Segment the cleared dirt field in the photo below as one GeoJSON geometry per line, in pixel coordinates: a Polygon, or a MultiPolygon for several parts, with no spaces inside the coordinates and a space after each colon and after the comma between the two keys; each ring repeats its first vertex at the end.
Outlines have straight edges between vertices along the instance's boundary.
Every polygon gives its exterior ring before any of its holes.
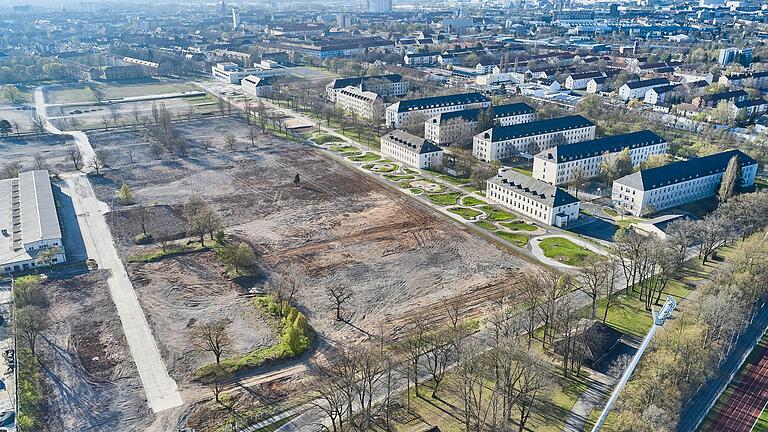
{"type": "Polygon", "coordinates": [[[23,170],[36,169],[34,158],[36,154],[40,154],[43,158],[47,167],[54,172],[64,172],[73,170],[73,165],[69,160],[67,154],[67,148],[75,143],[69,136],[53,135],[47,134],[38,136],[10,137],[0,138],[0,165],[6,162],[17,161],[22,165],[23,170]]]}
{"type": "MultiPolygon", "coordinates": [[[[186,81],[152,78],[142,78],[142,79],[95,83],[96,88],[102,92],[102,99],[115,99],[127,97],[151,95],[196,90],[195,86],[186,81]]],[[[46,89],[46,102],[51,103],[94,102],[98,99],[89,87],[81,84],[66,84],[68,85],[51,86],[46,89]]]]}
{"type": "MultiPolygon", "coordinates": [[[[297,300],[312,324],[323,336],[333,339],[358,339],[366,334],[351,326],[330,320],[331,304],[325,292],[328,286],[340,283],[352,285],[355,293],[349,314],[352,323],[365,332],[375,333],[387,322],[402,322],[414,309],[430,313],[442,300],[457,293],[469,293],[486,301],[507,284],[513,284],[517,269],[528,264],[517,257],[501,250],[367,177],[329,158],[321,150],[260,135],[256,147],[251,147],[244,122],[238,119],[217,119],[178,125],[189,139],[198,143],[205,140],[219,148],[207,152],[198,148],[185,159],[157,161],[147,154],[141,156],[145,162],[123,165],[107,174],[95,187],[97,195],[109,203],[122,179],[131,187],[138,203],[169,205],[178,220],[180,206],[193,194],[200,194],[223,216],[228,232],[251,240],[262,254],[258,262],[268,276],[292,261],[305,267],[309,276],[306,287],[297,300]],[[223,151],[223,136],[233,132],[238,138],[238,152],[223,151]],[[297,172],[302,179],[299,187],[292,183],[297,172]]],[[[123,213],[133,211],[129,208],[118,210],[109,222],[129,254],[138,248],[128,245],[135,234],[123,213]]],[[[115,149],[141,141],[137,135],[93,134],[90,141],[97,147],[115,149]]],[[[171,225],[161,221],[151,225],[157,229],[171,225]]]]}
{"type": "Polygon", "coordinates": [[[142,430],[154,418],[147,404],[143,388],[136,367],[132,360],[117,312],[108,291],[106,273],[98,271],[64,280],[50,280],[43,286],[49,298],[48,310],[52,326],[46,330],[38,348],[41,352],[49,412],[45,425],[47,431],[109,430],[114,431],[142,430]]]}
{"type": "Polygon", "coordinates": [[[22,105],[4,104],[0,103],[0,120],[7,120],[12,124],[14,134],[17,129],[21,132],[33,131],[33,125],[32,116],[35,111],[26,105],[22,105]]]}

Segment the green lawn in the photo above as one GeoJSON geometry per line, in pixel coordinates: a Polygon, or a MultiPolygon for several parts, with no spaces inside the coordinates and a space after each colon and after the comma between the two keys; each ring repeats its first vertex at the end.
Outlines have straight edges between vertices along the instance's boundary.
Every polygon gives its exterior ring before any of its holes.
{"type": "Polygon", "coordinates": [[[418,195],[423,193],[423,190],[418,188],[409,188],[409,191],[414,194],[418,195]]]}
{"type": "Polygon", "coordinates": [[[385,164],[380,161],[378,164],[381,166],[377,166],[377,164],[368,164],[363,166],[363,168],[374,172],[383,173],[387,173],[398,170],[400,166],[391,163],[385,164]]]}
{"type": "Polygon", "coordinates": [[[327,134],[317,134],[313,139],[314,142],[318,144],[325,144],[333,142],[343,142],[343,139],[339,137],[327,134]]]}
{"type": "Polygon", "coordinates": [[[56,88],[50,89],[45,92],[46,97],[45,98],[47,103],[62,103],[85,102],[95,102],[96,98],[90,88],[84,86],[80,87],[73,86],[68,88],[56,88]]]}
{"type": "Polygon", "coordinates": [[[201,91],[196,86],[184,81],[168,81],[151,78],[136,79],[138,80],[105,83],[98,86],[103,92],[105,99],[115,99],[127,97],[155,95],[192,91],[201,91]]]}
{"type": "Polygon", "coordinates": [[[457,203],[461,193],[455,192],[449,192],[451,193],[437,194],[431,194],[427,195],[430,201],[436,204],[445,206],[458,204],[457,203]]]}
{"type": "Polygon", "coordinates": [[[529,240],[527,236],[519,234],[499,230],[494,232],[494,234],[511,242],[520,247],[525,247],[529,240]]]}
{"type": "Polygon", "coordinates": [[[380,159],[380,157],[377,153],[367,152],[363,155],[350,157],[349,159],[353,161],[360,162],[371,162],[376,161],[380,159]]]}
{"type": "Polygon", "coordinates": [[[462,199],[462,205],[469,206],[474,206],[482,204],[486,204],[485,201],[475,198],[471,196],[467,196],[462,199]]]}
{"type": "Polygon", "coordinates": [[[482,214],[482,212],[470,208],[462,207],[452,208],[448,209],[449,212],[462,216],[464,219],[471,220],[475,219],[477,216],[482,214]]]}
{"type": "Polygon", "coordinates": [[[492,223],[485,221],[479,221],[474,224],[484,229],[492,231],[496,229],[496,228],[492,223]]]}
{"type": "Polygon", "coordinates": [[[489,220],[498,221],[502,221],[512,219],[516,216],[503,210],[498,210],[489,205],[485,205],[479,208],[484,211],[487,215],[489,220]]]}
{"type": "Polygon", "coordinates": [[[528,231],[532,232],[537,230],[538,228],[537,226],[532,224],[526,223],[520,220],[516,220],[511,222],[503,222],[499,224],[503,226],[515,230],[524,231],[528,231]]]}
{"type": "Polygon", "coordinates": [[[577,265],[584,261],[588,257],[595,255],[595,253],[564,238],[558,237],[550,237],[540,241],[540,246],[546,257],[556,260],[569,265],[577,265]]]}
{"type": "Polygon", "coordinates": [[[752,431],[753,432],[768,432],[768,409],[764,409],[760,417],[754,427],[752,431]]]}
{"type": "Polygon", "coordinates": [[[520,173],[528,176],[532,176],[532,168],[524,167],[513,167],[512,169],[520,173]]]}
{"type": "Polygon", "coordinates": [[[330,150],[335,152],[339,152],[341,153],[346,152],[359,151],[359,148],[355,146],[349,145],[337,145],[339,146],[334,146],[330,147],[330,150]]]}
{"type": "Polygon", "coordinates": [[[385,175],[384,176],[384,177],[391,181],[410,180],[414,179],[416,177],[412,175],[411,175],[389,174],[385,175]]]}

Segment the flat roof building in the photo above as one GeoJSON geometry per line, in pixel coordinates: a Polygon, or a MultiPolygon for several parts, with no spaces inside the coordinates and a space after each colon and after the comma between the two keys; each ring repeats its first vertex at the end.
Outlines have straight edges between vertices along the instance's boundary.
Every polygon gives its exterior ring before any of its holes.
{"type": "Polygon", "coordinates": [[[0,275],[31,270],[37,266],[37,257],[43,251],[56,248],[57,253],[51,257],[51,263],[61,263],[66,261],[56,206],[47,169],[20,173],[18,178],[0,180],[0,275]]]}

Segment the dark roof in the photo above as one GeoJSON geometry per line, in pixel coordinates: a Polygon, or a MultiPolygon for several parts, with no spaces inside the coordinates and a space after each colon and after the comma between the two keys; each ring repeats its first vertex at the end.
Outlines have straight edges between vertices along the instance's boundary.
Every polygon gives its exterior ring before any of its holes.
{"type": "Polygon", "coordinates": [[[384,75],[368,76],[362,77],[342,78],[334,80],[331,84],[329,84],[332,88],[337,89],[343,88],[349,86],[360,86],[364,81],[377,80],[377,79],[386,80],[393,83],[402,81],[402,76],[398,74],[388,74],[384,75]]]}
{"type": "MultiPolygon", "coordinates": [[[[493,119],[497,119],[514,116],[535,113],[535,109],[524,103],[513,103],[503,105],[493,106],[492,109],[493,119]]],[[[438,114],[436,117],[440,119],[440,124],[444,124],[448,121],[455,119],[460,118],[468,122],[476,122],[480,112],[480,108],[475,108],[438,114]]]]}
{"type": "Polygon", "coordinates": [[[666,85],[652,88],[652,89],[648,91],[654,91],[655,93],[660,94],[668,92],[673,90],[681,84],[668,84],[670,85],[666,85]]]}
{"type": "Polygon", "coordinates": [[[583,142],[571,144],[559,145],[542,151],[536,155],[536,157],[559,163],[583,159],[600,155],[606,152],[618,152],[626,148],[632,149],[666,142],[666,140],[653,132],[646,130],[626,134],[611,136],[583,142]]]}
{"type": "Polygon", "coordinates": [[[654,86],[665,85],[669,85],[669,80],[665,78],[656,78],[652,79],[644,80],[641,81],[629,82],[625,84],[631,89],[634,89],[654,86]]]}
{"type": "Polygon", "coordinates": [[[572,80],[576,80],[602,77],[604,76],[602,72],[596,71],[592,71],[594,72],[574,73],[570,75],[570,76],[572,80]]]}
{"type": "Polygon", "coordinates": [[[731,99],[747,97],[749,95],[745,91],[740,89],[740,90],[729,91],[712,94],[706,94],[702,96],[702,99],[706,101],[711,101],[715,102],[716,101],[729,100],[731,99]]]}
{"type": "Polygon", "coordinates": [[[490,136],[492,142],[504,141],[518,138],[568,130],[587,127],[595,125],[591,121],[579,115],[573,115],[564,117],[542,120],[526,123],[507,126],[495,127],[481,133],[486,140],[490,136]]]}
{"type": "Polygon", "coordinates": [[[487,181],[503,187],[508,188],[519,194],[550,207],[557,207],[580,201],[562,189],[507,168],[502,168],[496,176],[489,179],[487,181]]]}
{"type": "Polygon", "coordinates": [[[445,107],[457,105],[486,102],[491,101],[487,97],[479,93],[467,93],[416,99],[404,100],[397,102],[397,112],[404,112],[440,107],[445,107]]]}
{"type": "Polygon", "coordinates": [[[745,108],[753,106],[758,106],[763,105],[768,103],[765,99],[749,99],[747,100],[735,101],[734,104],[737,108],[745,108]]]}
{"type": "Polygon", "coordinates": [[[422,154],[442,151],[442,149],[431,141],[425,139],[411,134],[402,130],[396,129],[383,136],[382,139],[387,139],[402,147],[415,151],[419,154],[422,154]]]}
{"type": "Polygon", "coordinates": [[[757,164],[755,160],[737,149],[727,151],[685,161],[646,170],[642,170],[618,179],[614,182],[640,190],[651,190],[697,178],[724,172],[730,159],[734,156],[738,156],[742,167],[757,164]]]}

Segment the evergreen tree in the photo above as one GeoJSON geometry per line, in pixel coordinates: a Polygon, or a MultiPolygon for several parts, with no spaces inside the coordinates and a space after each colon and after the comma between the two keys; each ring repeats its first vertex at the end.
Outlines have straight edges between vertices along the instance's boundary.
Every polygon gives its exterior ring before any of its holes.
{"type": "Polygon", "coordinates": [[[133,203],[133,197],[132,193],[130,189],[126,183],[122,183],[122,185],[119,191],[118,196],[119,202],[123,205],[129,205],[133,203]]]}
{"type": "Polygon", "coordinates": [[[721,203],[725,203],[734,196],[739,186],[740,181],[741,165],[738,156],[733,156],[729,161],[725,171],[723,175],[718,193],[718,199],[721,203]]]}

